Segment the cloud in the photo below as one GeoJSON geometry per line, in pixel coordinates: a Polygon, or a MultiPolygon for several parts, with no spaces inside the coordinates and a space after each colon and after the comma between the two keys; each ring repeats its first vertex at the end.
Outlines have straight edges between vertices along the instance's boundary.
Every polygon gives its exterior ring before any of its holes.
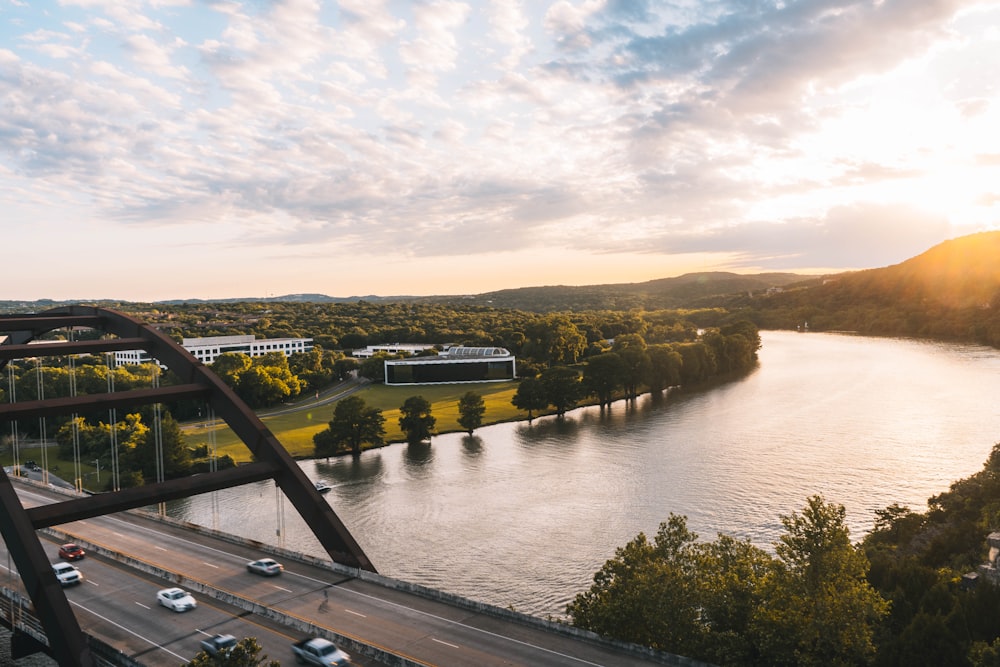
{"type": "Polygon", "coordinates": [[[657,238],[651,237],[629,247],[629,251],[661,252],[667,254],[696,253],[734,253],[740,256],[738,266],[793,270],[797,268],[852,269],[884,266],[897,263],[922,252],[952,235],[953,229],[946,218],[928,214],[904,205],[890,205],[864,202],[830,209],[822,218],[803,218],[777,222],[754,221],[732,225],[690,230],[672,229],[657,238]]]}
{"type": "Polygon", "coordinates": [[[940,212],[959,199],[984,222],[993,211],[1000,141],[988,130],[1000,121],[1000,103],[989,75],[1000,63],[987,29],[999,11],[987,0],[795,0],[557,1],[546,5],[521,0],[388,2],[383,0],[129,3],[78,0],[64,3],[58,18],[28,5],[10,7],[12,33],[0,53],[0,169],[32,192],[0,191],[0,205],[43,201],[53,192],[64,193],[83,217],[159,239],[198,223],[219,244],[246,253],[262,247],[451,260],[467,255],[571,250],[586,255],[628,252],[667,257],[696,253],[738,256],[740,267],[855,266],[888,261],[893,252],[921,251],[952,233],[942,216],[921,212],[921,200],[940,212]]]}

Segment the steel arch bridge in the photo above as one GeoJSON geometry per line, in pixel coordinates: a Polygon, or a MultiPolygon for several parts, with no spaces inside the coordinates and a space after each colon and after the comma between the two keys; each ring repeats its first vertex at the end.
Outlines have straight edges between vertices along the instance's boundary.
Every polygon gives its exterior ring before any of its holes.
{"type": "Polygon", "coordinates": [[[0,472],[0,530],[48,637],[60,637],[60,642],[50,642],[49,652],[60,665],[89,667],[95,663],[84,634],[57,579],[35,531],[47,527],[266,480],[273,480],[316,536],[334,562],[373,572],[377,571],[338,516],[272,433],[229,387],[185,349],[159,331],[122,313],[97,307],[73,305],[29,315],[0,316],[0,333],[8,336],[0,345],[0,371],[13,359],[55,357],[141,349],[165,366],[180,380],[177,385],[0,404],[0,422],[193,399],[204,400],[253,453],[254,462],[237,467],[24,509],[6,472],[0,472]],[[61,329],[90,329],[99,332],[100,339],[48,342],[38,340],[42,335],[61,329]]]}

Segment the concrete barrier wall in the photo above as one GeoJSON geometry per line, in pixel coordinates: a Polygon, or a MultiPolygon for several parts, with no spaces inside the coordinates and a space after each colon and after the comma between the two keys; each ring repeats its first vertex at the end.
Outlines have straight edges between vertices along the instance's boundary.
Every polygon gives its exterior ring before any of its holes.
{"type": "MultiPolygon", "coordinates": [[[[459,608],[559,634],[662,664],[680,667],[705,667],[706,663],[634,644],[606,638],[561,622],[536,617],[411,583],[257,541],[143,510],[129,510],[132,514],[268,554],[282,560],[299,562],[390,589],[405,592],[459,608]]],[[[394,666],[405,667],[422,664],[388,652],[379,647],[364,643],[356,638],[338,635],[317,627],[305,619],[298,619],[267,608],[230,592],[218,590],[206,583],[161,569],[131,556],[112,551],[98,545],[88,545],[77,537],[73,536],[84,547],[143,572],[192,589],[200,593],[304,632],[324,637],[341,645],[348,651],[352,650],[394,666]]],[[[64,541],[70,539],[65,533],[51,528],[46,530],[64,541]]],[[[27,480],[30,484],[52,490],[38,482],[27,480]]],[[[72,490],[56,489],[68,495],[76,495],[72,490]]]]}

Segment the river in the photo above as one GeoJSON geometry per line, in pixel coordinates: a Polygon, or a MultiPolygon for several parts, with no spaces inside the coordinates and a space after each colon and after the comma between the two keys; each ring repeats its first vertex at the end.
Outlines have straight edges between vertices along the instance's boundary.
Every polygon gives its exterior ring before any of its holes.
{"type": "MultiPolygon", "coordinates": [[[[763,332],[759,367],[740,379],[699,392],[673,392],[658,400],[645,395],[632,407],[620,401],[604,412],[593,406],[572,411],[561,420],[550,417],[481,428],[471,437],[461,433],[436,436],[430,445],[416,447],[399,444],[364,453],[358,463],[349,458],[302,462],[307,475],[335,487],[325,496],[382,574],[540,616],[563,617],[566,603],[590,585],[593,574],[621,546],[641,532],[651,537],[671,513],[687,516],[689,528],[710,541],[722,532],[769,549],[782,531],[780,516],[799,511],[813,493],[845,506],[852,539],[859,541],[872,526],[875,511],[896,502],[922,512],[929,497],[946,490],[951,482],[979,471],[1000,435],[1000,351],[979,346],[815,333],[763,332]]],[[[269,482],[174,502],[167,508],[171,516],[317,555],[323,553],[311,533],[269,482]]]]}

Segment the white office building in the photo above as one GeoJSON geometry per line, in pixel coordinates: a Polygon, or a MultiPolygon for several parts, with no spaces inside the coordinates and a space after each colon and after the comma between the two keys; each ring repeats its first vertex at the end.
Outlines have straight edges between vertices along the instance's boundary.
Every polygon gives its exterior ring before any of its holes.
{"type": "MultiPolygon", "coordinates": [[[[310,352],[313,348],[313,338],[286,338],[257,340],[253,334],[182,339],[182,346],[194,355],[197,360],[207,364],[212,364],[220,354],[231,352],[244,354],[251,357],[256,357],[272,352],[281,352],[287,357],[294,353],[310,352]]],[[[115,351],[115,364],[135,364],[150,363],[154,361],[146,351],[141,350],[115,351]]]]}

